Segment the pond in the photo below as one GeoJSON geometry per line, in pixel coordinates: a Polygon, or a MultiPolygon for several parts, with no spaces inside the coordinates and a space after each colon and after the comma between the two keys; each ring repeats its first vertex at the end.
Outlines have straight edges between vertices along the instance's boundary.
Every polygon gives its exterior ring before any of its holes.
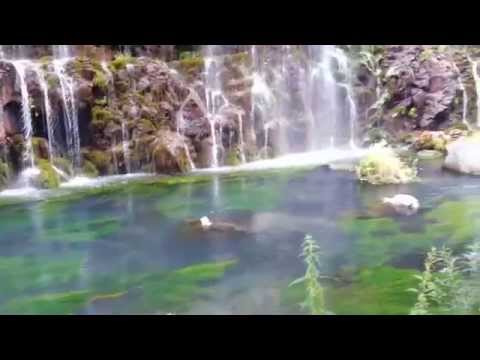
{"type": "Polygon", "coordinates": [[[164,178],[119,182],[92,189],[70,189],[60,195],[26,201],[0,200],[0,314],[306,314],[299,304],[305,295],[302,286],[288,286],[305,272],[305,264],[299,255],[305,235],[310,234],[321,247],[321,267],[327,309],[336,314],[408,314],[417,297],[407,290],[419,282],[413,275],[421,273],[425,255],[432,246],[446,244],[457,252],[475,241],[480,225],[480,185],[475,178],[442,172],[437,165],[421,164],[421,182],[398,186],[375,186],[359,184],[353,173],[321,168],[233,174],[212,174],[168,180],[164,178]],[[419,199],[422,211],[410,217],[398,217],[386,214],[379,207],[382,198],[399,193],[411,194],[419,199]],[[235,228],[222,231],[203,231],[190,225],[189,221],[208,216],[212,221],[232,224],[235,228]]]}

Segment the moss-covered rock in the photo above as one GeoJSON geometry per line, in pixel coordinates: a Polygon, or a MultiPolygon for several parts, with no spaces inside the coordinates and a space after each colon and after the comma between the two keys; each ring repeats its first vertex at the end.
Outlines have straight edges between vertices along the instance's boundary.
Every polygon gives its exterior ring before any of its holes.
{"type": "Polygon", "coordinates": [[[111,154],[108,152],[93,149],[91,150],[86,150],[83,152],[84,158],[94,165],[94,166],[98,171],[100,175],[106,175],[110,173],[112,163],[111,154]]]}
{"type": "Polygon", "coordinates": [[[226,165],[231,166],[241,165],[241,160],[240,151],[237,147],[235,147],[233,148],[227,152],[225,163],[226,165]]]}
{"type": "Polygon", "coordinates": [[[41,159],[48,159],[49,157],[48,142],[45,138],[37,137],[33,137],[32,140],[32,146],[34,154],[35,157],[41,159]]]}
{"type": "Polygon", "coordinates": [[[59,157],[56,157],[51,160],[53,165],[66,174],[70,176],[73,175],[73,168],[72,164],[68,159],[59,157]]]}
{"type": "Polygon", "coordinates": [[[155,172],[160,173],[170,173],[187,172],[191,170],[192,166],[190,162],[188,145],[185,138],[177,133],[166,129],[160,129],[155,135],[153,140],[149,145],[151,153],[152,165],[155,172]]]}
{"type": "Polygon", "coordinates": [[[0,188],[1,188],[5,187],[8,183],[9,179],[9,168],[8,164],[0,160],[0,188]]]}
{"type": "Polygon", "coordinates": [[[84,160],[83,163],[82,172],[85,176],[89,177],[94,178],[99,176],[99,172],[95,165],[91,162],[88,160],[84,160]]]}
{"type": "Polygon", "coordinates": [[[119,54],[111,63],[111,69],[115,71],[122,70],[120,69],[125,69],[128,63],[129,64],[134,63],[134,59],[130,56],[122,54],[119,54]]]}
{"type": "Polygon", "coordinates": [[[35,184],[41,188],[47,189],[56,188],[60,186],[60,180],[58,175],[48,160],[41,159],[37,159],[36,163],[39,170],[40,170],[40,174],[36,180],[37,184],[35,184]]]}

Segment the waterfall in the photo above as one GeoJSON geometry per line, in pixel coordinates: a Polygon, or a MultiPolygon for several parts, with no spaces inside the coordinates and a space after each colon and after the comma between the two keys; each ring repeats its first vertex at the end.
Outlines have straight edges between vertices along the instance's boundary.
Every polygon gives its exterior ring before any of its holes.
{"type": "Polygon", "coordinates": [[[239,125],[239,140],[240,156],[241,162],[244,163],[246,162],[245,152],[244,148],[243,129],[243,115],[241,110],[237,112],[237,117],[239,125]]]}
{"type": "MultiPolygon", "coordinates": [[[[357,126],[357,107],[353,97],[353,92],[351,84],[351,77],[348,58],[342,50],[333,45],[312,45],[308,47],[310,60],[313,61],[311,72],[308,81],[311,83],[306,85],[308,103],[306,105],[311,107],[313,116],[314,133],[323,134],[321,143],[325,143],[328,137],[330,146],[334,147],[338,145],[337,136],[338,131],[344,120],[342,110],[346,105],[348,108],[348,143],[351,148],[355,148],[355,133],[357,126]],[[345,98],[346,104],[341,104],[338,90],[343,88],[345,92],[345,98]],[[336,77],[344,77],[338,81],[336,77]]],[[[321,147],[318,141],[318,137],[315,137],[314,142],[315,149],[321,147]]],[[[347,135],[342,132],[342,136],[347,135]]]]}
{"type": "Polygon", "coordinates": [[[71,56],[71,54],[69,45],[57,45],[53,46],[53,54],[54,58],[59,59],[63,59],[72,57],[71,56]]]}
{"type": "Polygon", "coordinates": [[[20,87],[22,102],[21,108],[22,112],[23,130],[23,135],[25,140],[24,163],[24,168],[34,168],[34,158],[32,141],[33,131],[32,123],[31,110],[30,98],[28,92],[26,80],[26,74],[27,66],[31,63],[26,60],[15,60],[10,62],[13,66],[15,68],[20,87]]]}
{"type": "MultiPolygon", "coordinates": [[[[128,127],[126,120],[126,118],[122,116],[121,120],[122,140],[122,149],[124,157],[124,161],[127,175],[132,172],[131,165],[131,158],[129,145],[130,139],[128,127]]],[[[114,96],[114,82],[113,75],[109,69],[106,62],[102,60],[101,65],[103,70],[106,74],[108,79],[109,86],[108,87],[108,92],[107,97],[111,100],[114,96]]],[[[117,167],[118,170],[118,164],[117,167]]]]}
{"type": "Polygon", "coordinates": [[[75,101],[74,83],[72,78],[66,73],[66,65],[70,59],[68,58],[62,58],[58,59],[54,59],[53,64],[55,73],[59,80],[62,99],[66,133],[68,152],[73,164],[74,171],[78,170],[81,164],[80,141],[79,133],[78,116],[75,101]]]}
{"type": "Polygon", "coordinates": [[[50,161],[57,155],[54,133],[54,125],[51,106],[48,94],[48,85],[46,80],[45,75],[39,64],[34,64],[33,68],[36,74],[41,89],[43,94],[44,104],[45,123],[47,128],[48,142],[48,149],[50,161]]]}
{"type": "Polygon", "coordinates": [[[458,67],[455,62],[453,62],[453,66],[458,75],[458,81],[459,87],[462,92],[462,123],[466,124],[468,126],[467,116],[468,108],[468,95],[466,91],[466,89],[461,76],[461,73],[458,67]]]}
{"type": "Polygon", "coordinates": [[[216,120],[218,109],[217,100],[221,94],[220,85],[218,81],[215,61],[212,58],[208,57],[204,59],[205,69],[205,90],[206,104],[207,116],[210,126],[211,136],[212,140],[211,167],[217,168],[219,164],[218,159],[218,147],[216,132],[216,120]]]}
{"type": "MultiPolygon", "coordinates": [[[[183,114],[184,108],[190,101],[194,101],[206,115],[206,109],[204,108],[202,102],[193,88],[189,88],[189,93],[185,99],[180,106],[176,114],[176,130],[178,135],[184,135],[184,118],[183,114]]],[[[196,169],[195,165],[191,157],[190,151],[188,146],[185,143],[184,145],[187,155],[188,160],[192,169],[196,169]]]]}
{"type": "MultiPolygon", "coordinates": [[[[264,79],[261,69],[254,68],[252,77],[253,83],[252,90],[252,119],[254,119],[255,109],[257,109],[259,113],[262,123],[264,138],[264,142],[263,146],[265,157],[268,153],[268,134],[269,128],[266,119],[268,115],[273,109],[275,99],[270,88],[269,88],[264,79]]],[[[252,49],[253,59],[253,64],[257,64],[256,56],[256,52],[252,49]]]]}
{"type": "Polygon", "coordinates": [[[477,127],[480,127],[480,80],[478,62],[473,60],[468,55],[468,59],[471,64],[472,68],[472,70],[475,86],[477,98],[476,107],[477,113],[477,117],[476,121],[477,127]]]}
{"type": "Polygon", "coordinates": [[[3,45],[0,45],[0,59],[1,59],[5,58],[5,54],[3,49],[3,45]]]}

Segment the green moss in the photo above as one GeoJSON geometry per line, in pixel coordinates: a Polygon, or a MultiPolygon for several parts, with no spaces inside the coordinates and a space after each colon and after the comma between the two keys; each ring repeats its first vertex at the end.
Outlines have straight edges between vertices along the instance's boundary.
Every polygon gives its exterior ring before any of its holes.
{"type": "Polygon", "coordinates": [[[8,164],[3,162],[0,159],[0,188],[1,188],[7,185],[9,180],[9,168],[8,164]]]}
{"type": "Polygon", "coordinates": [[[460,249],[475,239],[476,234],[480,231],[480,199],[472,199],[465,201],[447,201],[425,215],[426,222],[413,232],[401,223],[391,218],[369,218],[365,219],[353,218],[344,218],[340,223],[340,227],[346,234],[355,239],[350,255],[353,262],[366,266],[378,266],[387,264],[396,259],[412,254],[424,254],[433,246],[440,246],[444,244],[452,249],[460,249]]]}
{"type": "Polygon", "coordinates": [[[413,119],[417,118],[418,115],[417,110],[415,107],[413,107],[408,111],[407,116],[413,119]]]}
{"type": "Polygon", "coordinates": [[[201,296],[206,296],[213,293],[201,285],[222,278],[227,270],[236,264],[235,260],[214,263],[198,264],[165,274],[154,274],[148,275],[139,279],[142,285],[143,291],[143,296],[141,302],[140,307],[144,312],[148,312],[158,310],[177,313],[187,311],[192,304],[201,296]]]}
{"type": "Polygon", "coordinates": [[[73,175],[73,170],[71,162],[68,159],[60,157],[56,157],[52,159],[52,164],[62,171],[69,175],[73,175]]]}
{"type": "Polygon", "coordinates": [[[131,56],[120,54],[111,62],[111,67],[116,71],[126,68],[127,64],[128,64],[134,63],[134,59],[131,56]]]}
{"type": "Polygon", "coordinates": [[[365,269],[355,276],[354,281],[351,285],[343,287],[331,288],[327,290],[327,305],[335,314],[342,315],[407,315],[415,303],[416,295],[406,290],[416,286],[417,281],[413,276],[419,274],[417,270],[405,269],[398,269],[391,267],[379,267],[375,268],[365,269]]]}
{"type": "Polygon", "coordinates": [[[52,188],[58,188],[60,184],[60,180],[56,172],[51,165],[48,160],[39,159],[37,161],[37,165],[40,170],[39,185],[43,188],[51,189],[52,188]]]}
{"type": "Polygon", "coordinates": [[[6,305],[6,312],[9,314],[34,315],[72,315],[79,311],[83,307],[87,304],[88,300],[92,295],[89,291],[75,291],[56,294],[48,294],[12,301],[6,305]]]}
{"type": "Polygon", "coordinates": [[[95,71],[95,76],[93,81],[93,85],[99,88],[104,91],[107,91],[108,87],[108,79],[104,73],[100,71],[96,70],[95,71]]]}
{"type": "Polygon", "coordinates": [[[195,57],[185,58],[186,59],[181,59],[179,63],[180,69],[183,72],[190,74],[203,71],[204,65],[204,60],[202,57],[196,56],[195,57]]]}
{"type": "Polygon", "coordinates": [[[93,164],[100,174],[104,175],[109,173],[110,169],[111,161],[111,154],[107,152],[96,150],[89,150],[91,151],[86,151],[84,154],[84,158],[93,164]]]}
{"type": "Polygon", "coordinates": [[[116,218],[108,218],[98,219],[91,221],[71,221],[60,227],[54,226],[46,227],[43,232],[40,241],[65,242],[72,243],[89,242],[99,240],[117,233],[121,228],[121,221],[116,218]]]}
{"type": "Polygon", "coordinates": [[[103,106],[94,106],[92,109],[92,120],[95,121],[105,121],[113,119],[114,117],[113,113],[107,108],[103,106]]]}
{"type": "Polygon", "coordinates": [[[89,177],[94,178],[99,176],[99,172],[95,165],[91,162],[87,160],[84,160],[83,163],[82,172],[85,176],[89,177]]]}
{"type": "Polygon", "coordinates": [[[46,79],[47,83],[49,89],[55,89],[59,87],[60,85],[60,81],[58,77],[54,74],[49,73],[46,75],[46,79]]]}
{"type": "Polygon", "coordinates": [[[34,137],[31,139],[32,143],[32,147],[34,155],[37,158],[44,159],[48,159],[49,157],[48,143],[47,139],[39,137],[34,137]]]}
{"type": "Polygon", "coordinates": [[[251,58],[248,52],[238,52],[240,53],[236,53],[229,56],[231,62],[235,64],[241,64],[247,66],[249,66],[251,63],[251,58]]]}
{"type": "Polygon", "coordinates": [[[0,257],[0,292],[1,296],[17,296],[22,294],[26,291],[42,291],[49,288],[65,286],[73,283],[79,279],[81,273],[83,258],[76,256],[64,257],[61,259],[52,259],[43,256],[35,257],[22,257],[0,257]]]}
{"type": "Polygon", "coordinates": [[[237,148],[232,148],[227,154],[225,163],[229,166],[235,166],[241,164],[241,161],[239,151],[237,148]]]}

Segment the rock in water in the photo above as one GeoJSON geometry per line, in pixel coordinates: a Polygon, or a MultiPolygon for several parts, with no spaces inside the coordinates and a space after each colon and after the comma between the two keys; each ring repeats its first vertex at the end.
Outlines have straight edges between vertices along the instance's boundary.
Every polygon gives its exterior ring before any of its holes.
{"type": "Polygon", "coordinates": [[[383,198],[382,203],[390,206],[399,214],[404,215],[413,215],[418,211],[419,207],[419,202],[414,196],[402,194],[398,194],[391,198],[383,198]]]}
{"type": "Polygon", "coordinates": [[[447,146],[448,155],[445,160],[444,167],[448,169],[462,173],[474,175],[480,175],[480,141],[475,139],[461,139],[447,146]]]}
{"type": "Polygon", "coordinates": [[[203,229],[207,229],[211,227],[212,225],[212,223],[208,217],[205,216],[200,219],[200,223],[203,229]]]}

